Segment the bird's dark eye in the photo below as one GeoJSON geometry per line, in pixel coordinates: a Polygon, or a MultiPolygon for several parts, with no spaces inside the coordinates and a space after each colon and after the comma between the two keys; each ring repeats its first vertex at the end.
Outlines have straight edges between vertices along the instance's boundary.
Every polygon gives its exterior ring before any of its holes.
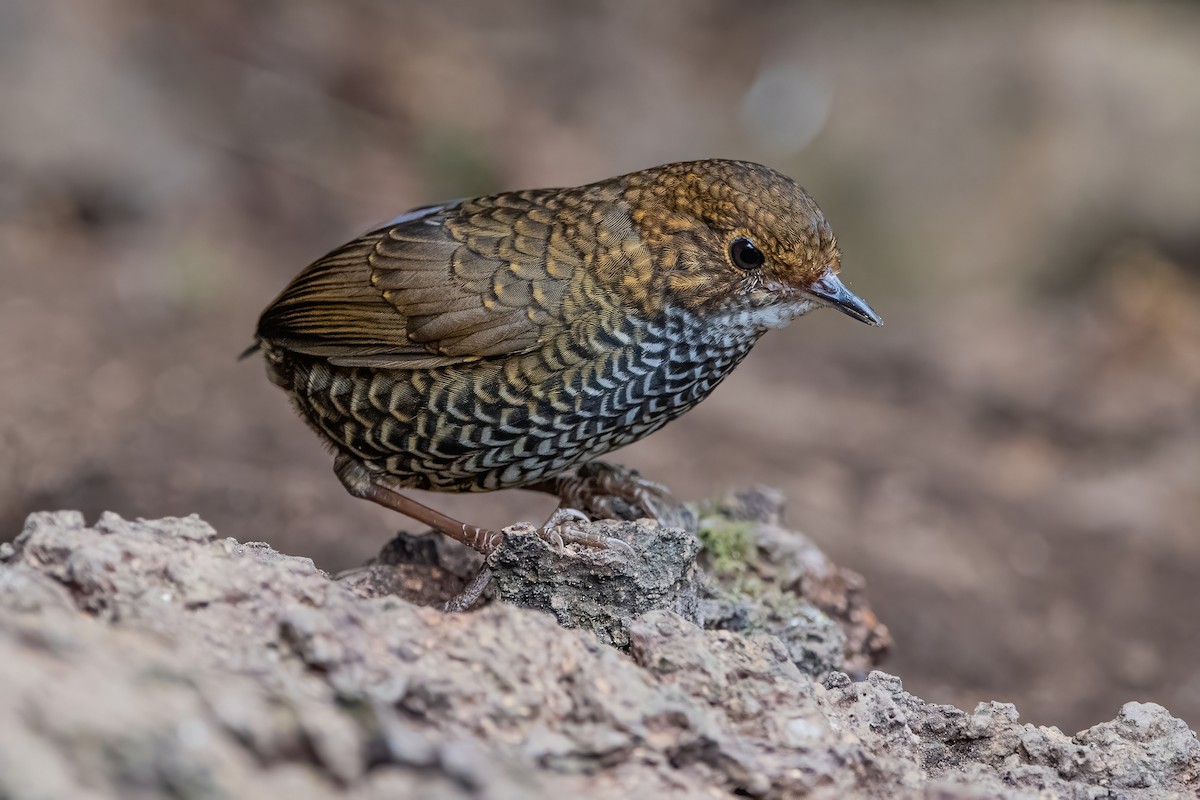
{"type": "Polygon", "coordinates": [[[759,268],[765,263],[765,256],[750,240],[744,237],[738,237],[730,243],[730,260],[737,268],[748,271],[759,268]]]}

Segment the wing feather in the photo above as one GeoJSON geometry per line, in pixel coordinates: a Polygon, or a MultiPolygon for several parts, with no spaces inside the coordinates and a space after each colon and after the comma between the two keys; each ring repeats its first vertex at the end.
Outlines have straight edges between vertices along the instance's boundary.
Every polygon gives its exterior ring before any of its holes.
{"type": "Polygon", "coordinates": [[[563,230],[567,223],[554,207],[557,193],[543,191],[506,194],[412,211],[326,255],[302,272],[263,314],[257,331],[261,340],[295,351],[321,357],[339,365],[407,368],[430,367],[529,351],[542,345],[566,327],[564,299],[584,261],[563,230]]]}

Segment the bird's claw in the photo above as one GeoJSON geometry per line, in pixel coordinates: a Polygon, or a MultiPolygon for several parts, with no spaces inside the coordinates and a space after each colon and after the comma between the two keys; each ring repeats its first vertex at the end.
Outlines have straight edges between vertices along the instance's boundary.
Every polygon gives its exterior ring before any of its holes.
{"type": "Polygon", "coordinates": [[[633,513],[643,512],[644,516],[661,521],[668,519],[677,504],[666,486],[640,477],[635,471],[597,461],[585,465],[578,470],[575,475],[560,483],[558,492],[565,502],[614,518],[630,518],[627,513],[619,513],[613,501],[619,501],[632,509],[633,513]]]}
{"type": "Polygon", "coordinates": [[[669,510],[663,504],[672,499],[669,489],[662,484],[646,480],[633,475],[629,480],[633,484],[629,489],[629,496],[639,504],[649,517],[658,520],[664,519],[669,510]]]}
{"type": "Polygon", "coordinates": [[[566,549],[566,544],[574,544],[594,549],[622,551],[628,555],[634,555],[634,550],[629,544],[618,538],[606,536],[581,529],[571,524],[573,522],[591,523],[591,519],[581,511],[566,507],[559,507],[539,530],[539,536],[554,547],[562,555],[569,555],[570,551],[566,549]]]}

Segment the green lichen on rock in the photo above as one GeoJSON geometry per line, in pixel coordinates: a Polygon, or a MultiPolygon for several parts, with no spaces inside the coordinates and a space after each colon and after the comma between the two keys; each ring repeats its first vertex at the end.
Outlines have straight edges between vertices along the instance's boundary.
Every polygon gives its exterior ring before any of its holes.
{"type": "Polygon", "coordinates": [[[703,547],[698,559],[710,577],[705,586],[702,607],[705,628],[735,631],[747,635],[766,633],[779,636],[792,660],[806,674],[822,676],[841,667],[845,637],[836,623],[802,597],[764,576],[763,555],[758,542],[765,521],[747,517],[733,498],[708,503],[695,510],[698,537],[703,547]]]}
{"type": "Polygon", "coordinates": [[[698,534],[712,571],[724,575],[738,575],[746,572],[746,565],[753,554],[754,548],[753,532],[754,522],[734,520],[714,514],[700,516],[698,530],[698,534]]]}

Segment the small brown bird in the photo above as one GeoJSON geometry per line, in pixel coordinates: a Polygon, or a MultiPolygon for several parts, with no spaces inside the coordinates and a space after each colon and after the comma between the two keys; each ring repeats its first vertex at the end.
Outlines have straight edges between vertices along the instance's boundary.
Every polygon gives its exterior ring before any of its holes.
{"type": "Polygon", "coordinates": [[[499,532],[461,523],[399,493],[404,488],[473,492],[519,487],[559,493],[564,503],[542,530],[547,538],[600,546],[618,543],[570,528],[590,494],[609,493],[654,514],[663,489],[612,469],[579,469],[598,456],[650,434],[703,400],[764,334],[823,304],[871,325],[882,324],[879,317],[837,279],[840,256],[835,237],[812,198],[792,180],[764,166],[739,161],[709,160],[666,165],[576,188],[518,191],[414,209],[338,249],[306,268],[263,313],[256,333],[272,381],[287,391],[305,420],[336,452],[335,471],[350,493],[404,513],[487,555],[501,544],[499,532]]]}

